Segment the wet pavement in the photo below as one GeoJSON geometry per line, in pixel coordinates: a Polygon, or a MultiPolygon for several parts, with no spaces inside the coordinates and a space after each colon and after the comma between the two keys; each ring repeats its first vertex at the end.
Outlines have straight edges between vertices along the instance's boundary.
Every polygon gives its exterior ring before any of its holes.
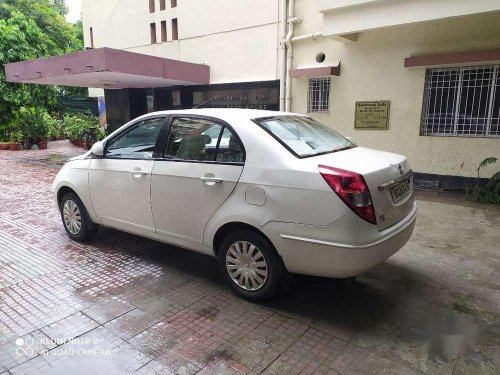
{"type": "Polygon", "coordinates": [[[0,150],[0,374],[116,374],[136,372],[140,374],[313,374],[499,374],[500,363],[500,208],[431,194],[418,194],[419,214],[414,236],[400,252],[354,281],[294,277],[292,289],[273,301],[265,304],[252,304],[237,298],[224,284],[215,259],[109,229],[101,229],[96,239],[86,246],[67,239],[50,192],[51,183],[64,159],[83,152],[65,141],[51,142],[47,150],[13,152],[0,150]],[[469,342],[459,341],[468,336],[469,342]]]}

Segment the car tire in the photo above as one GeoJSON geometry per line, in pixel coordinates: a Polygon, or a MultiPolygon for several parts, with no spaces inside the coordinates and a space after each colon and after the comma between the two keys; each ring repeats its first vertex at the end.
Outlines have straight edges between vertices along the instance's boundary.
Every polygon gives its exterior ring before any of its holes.
{"type": "Polygon", "coordinates": [[[92,222],[83,203],[77,195],[73,193],[67,193],[62,198],[60,202],[60,212],[63,225],[69,237],[73,240],[80,242],[85,242],[93,238],[97,232],[98,226],[92,222]]]}
{"type": "Polygon", "coordinates": [[[280,279],[280,267],[279,258],[271,243],[263,236],[251,230],[239,230],[229,234],[222,242],[219,249],[219,263],[223,276],[233,290],[244,299],[255,302],[263,301],[271,298],[278,292],[281,286],[280,279]]]}

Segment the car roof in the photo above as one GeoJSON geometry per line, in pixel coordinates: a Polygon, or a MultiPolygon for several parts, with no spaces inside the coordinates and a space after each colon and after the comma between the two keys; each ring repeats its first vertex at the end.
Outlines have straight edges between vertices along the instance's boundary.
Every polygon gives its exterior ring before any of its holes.
{"type": "Polygon", "coordinates": [[[251,120],[257,118],[282,115],[296,115],[303,116],[303,115],[287,112],[253,109],[229,108],[201,108],[195,109],[168,110],[148,113],[146,116],[181,114],[189,114],[212,117],[219,118],[225,121],[229,121],[237,119],[242,119],[251,120]]]}

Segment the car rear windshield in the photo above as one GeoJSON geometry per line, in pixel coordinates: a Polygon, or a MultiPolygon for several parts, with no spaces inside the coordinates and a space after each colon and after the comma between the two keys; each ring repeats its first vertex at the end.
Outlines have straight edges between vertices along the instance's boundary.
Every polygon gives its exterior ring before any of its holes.
{"type": "Polygon", "coordinates": [[[254,121],[275,138],[292,153],[299,157],[306,157],[333,152],[355,147],[353,143],[329,127],[322,124],[311,118],[303,116],[284,115],[254,119],[254,121]]]}

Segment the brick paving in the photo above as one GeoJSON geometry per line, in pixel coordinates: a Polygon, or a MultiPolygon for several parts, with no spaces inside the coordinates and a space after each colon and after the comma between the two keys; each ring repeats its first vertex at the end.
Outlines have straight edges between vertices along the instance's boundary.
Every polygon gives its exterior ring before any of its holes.
{"type": "Polygon", "coordinates": [[[276,300],[261,305],[248,303],[233,295],[223,282],[215,259],[109,229],[101,229],[93,243],[82,245],[67,239],[50,192],[51,182],[65,159],[83,152],[66,141],[50,142],[47,150],[11,152],[0,150],[0,374],[86,374],[90,373],[189,374],[472,374],[497,374],[500,367],[500,244],[500,209],[429,194],[419,194],[420,212],[414,236],[405,248],[385,262],[353,281],[333,280],[295,276],[292,289],[276,300]],[[421,347],[419,334],[425,318],[465,317],[484,330],[479,342],[464,354],[427,354],[421,347]]]}

